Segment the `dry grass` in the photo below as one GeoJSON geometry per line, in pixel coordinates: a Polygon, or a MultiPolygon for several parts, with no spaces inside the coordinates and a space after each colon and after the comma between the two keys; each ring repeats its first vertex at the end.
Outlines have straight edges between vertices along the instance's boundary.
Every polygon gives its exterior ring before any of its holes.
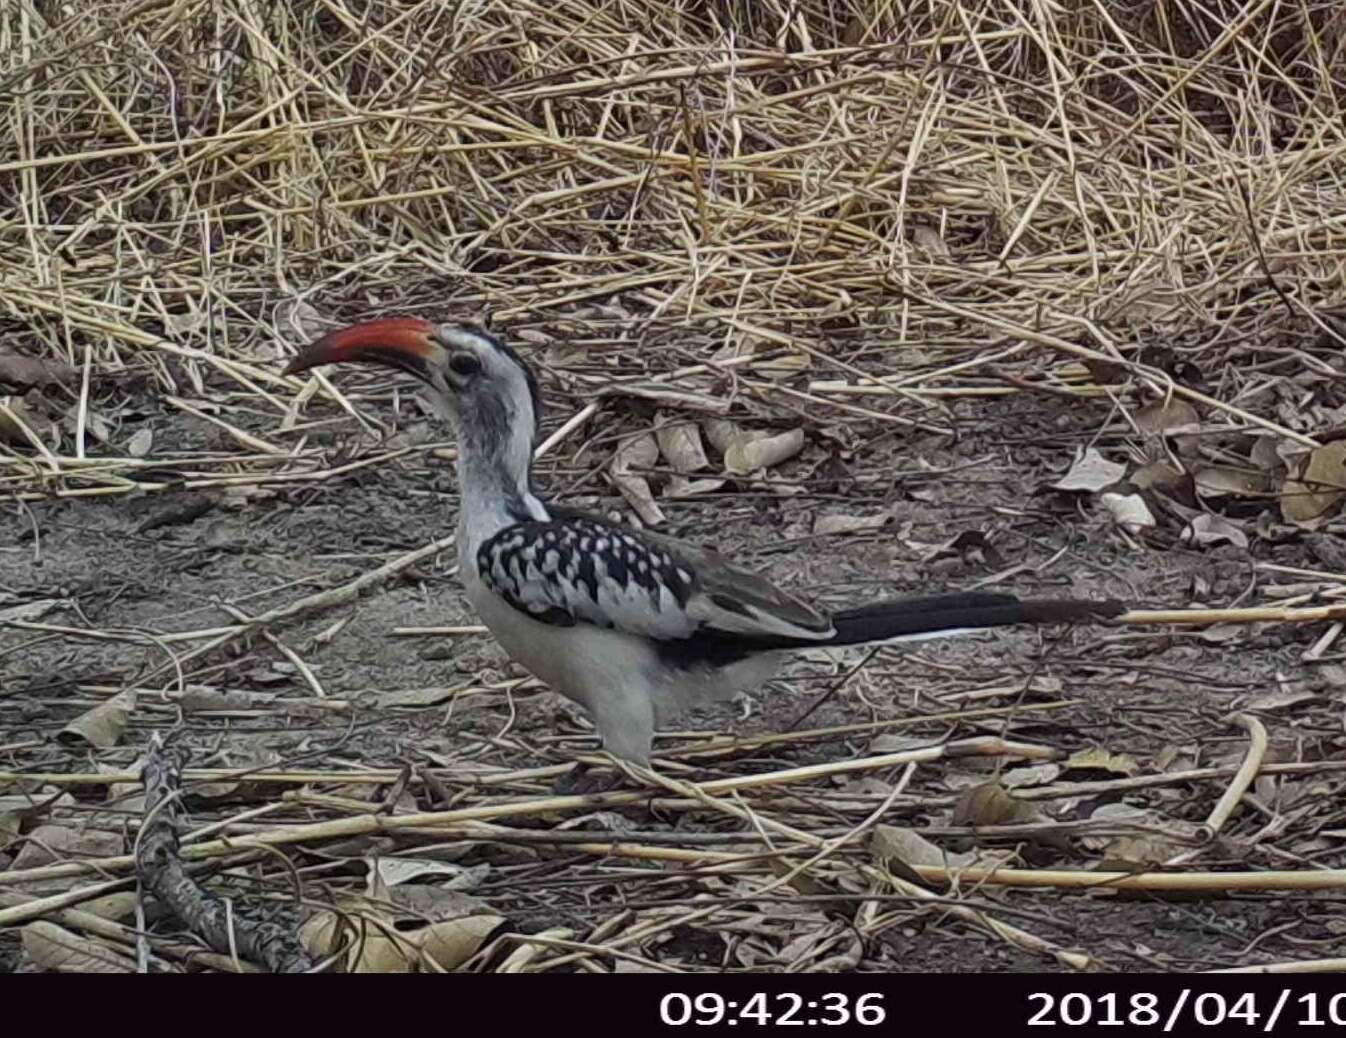
{"type": "MultiPolygon", "coordinates": [[[[69,423],[58,445],[24,423],[0,450],[0,494],[14,500],[327,481],[408,453],[405,447],[345,461],[306,444],[303,406],[319,391],[378,424],[321,377],[304,388],[278,372],[296,345],[340,320],[387,312],[493,319],[549,370],[549,389],[572,404],[560,421],[592,415],[588,397],[613,378],[662,376],[707,364],[739,398],[858,421],[946,428],[951,398],[1027,392],[1113,397],[1124,410],[1172,392],[1200,404],[1206,422],[1312,445],[1336,431],[1277,405],[1272,389],[1294,371],[1322,369],[1312,344],[1340,339],[1333,313],[1346,297],[1346,8],[1326,0],[1124,4],[1051,0],[632,3],[394,3],[335,0],[299,5],[230,0],[83,5],[7,0],[0,7],[0,324],[6,347],[73,367],[69,423]],[[217,425],[228,449],[149,459],[97,441],[88,411],[97,385],[146,378],[167,405],[217,425]],[[1207,373],[1200,389],[1177,377],[1185,360],[1207,373]]],[[[843,901],[868,891],[858,932],[875,932],[932,904],[1009,942],[1073,965],[1109,965],[1055,943],[986,894],[987,872],[940,897],[884,865],[854,863],[884,803],[821,793],[805,802],[665,779],[664,811],[704,810],[746,824],[761,840],[738,849],[572,842],[567,853],[683,863],[706,903],[613,912],[588,929],[494,942],[472,968],[665,968],[646,957],[664,936],[700,924],[744,940],[782,889],[843,901]]],[[[401,824],[508,844],[544,840],[533,828],[485,830],[486,820],[574,810],[539,796],[552,769],[500,773],[441,816],[415,815],[401,824]]],[[[364,775],[326,767],[297,776],[285,803],[330,820],[281,837],[252,820],[232,826],[265,847],[398,829],[399,821],[323,793],[364,775]]],[[[345,603],[368,584],[435,553],[441,544],[390,563],[367,582],[177,640],[194,646],[139,682],[182,680],[183,665],[237,638],[345,603]]],[[[798,968],[853,968],[847,928],[812,908],[821,936],[794,949],[798,968]]],[[[781,932],[797,934],[801,908],[780,908],[781,932]]],[[[792,774],[762,783],[770,791],[818,776],[792,774]]],[[[394,768],[366,780],[395,787],[407,779],[394,768]]],[[[1223,790],[1235,771],[1203,776],[1223,790]]],[[[326,692],[293,656],[316,697],[326,692]]]]}

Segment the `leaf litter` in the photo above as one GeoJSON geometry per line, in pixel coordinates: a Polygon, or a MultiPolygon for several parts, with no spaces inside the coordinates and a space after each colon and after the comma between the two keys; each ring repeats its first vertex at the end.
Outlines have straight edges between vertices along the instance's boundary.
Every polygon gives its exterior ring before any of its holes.
{"type": "MultiPolygon", "coordinates": [[[[228,955],[181,954],[171,919],[146,934],[94,925],[76,909],[21,919],[45,882],[93,902],[96,884],[131,879],[125,828],[153,821],[133,805],[150,733],[182,725],[193,751],[182,789],[200,880],[235,899],[303,895],[329,912],[342,967],[487,971],[1081,967],[1186,969],[1304,959],[1333,935],[1331,905],[1294,886],[1339,866],[1340,700],[1276,682],[1336,665],[1323,626],[1221,624],[1214,632],[1084,629],[1042,639],[1020,632],[881,651],[796,730],[789,723],[841,676],[835,659],[798,662],[749,723],[723,716],[660,741],[683,788],[558,809],[548,783],[592,737],[471,633],[447,634],[463,684],[386,632],[409,623],[473,627],[451,578],[452,444],[380,440],[406,417],[394,382],[369,376],[290,383],[276,371],[300,340],[370,312],[480,318],[485,304],[544,371],[553,432],[595,406],[542,460],[543,481],[630,518],[635,504],[602,484],[620,438],[618,405],[642,412],[659,453],[625,469],[642,508],[830,603],[924,588],[1105,593],[1155,606],[1333,602],[1341,588],[1340,343],[1330,337],[1343,230],[1320,208],[1343,144],[1319,97],[1321,48],[1265,46],[1303,28],[1278,8],[1246,19],[1221,64],[1168,54],[1155,118],[1118,138],[1115,101],[1087,89],[1043,95],[1024,54],[1088,68],[1124,43],[1139,53],[1169,46],[1173,26],[1034,24],[995,4],[982,13],[991,32],[940,44],[949,76],[870,76],[890,39],[945,40],[937,13],[801,6],[795,20],[812,45],[781,51],[769,9],[744,15],[731,36],[651,19],[647,41],[598,8],[471,12],[449,29],[462,74],[435,73],[445,26],[374,3],[375,38],[321,19],[247,28],[272,41],[266,82],[294,93],[299,117],[283,136],[241,124],[226,150],[181,134],[172,114],[210,94],[222,126],[255,109],[255,76],[217,85],[167,69],[118,77],[119,59],[185,16],[175,8],[99,25],[90,62],[44,71],[17,111],[22,186],[39,170],[42,195],[10,206],[27,225],[1,253],[10,341],[44,370],[4,380],[0,459],[9,492],[0,566],[0,654],[5,796],[36,796],[38,812],[0,811],[0,964],[57,970],[131,961],[144,940],[154,969],[234,969],[228,955]],[[1220,836],[1146,881],[1201,881],[1201,937],[1171,923],[1178,904],[1125,902],[1071,889],[1072,877],[1167,852],[1134,844],[1198,824],[1235,779],[1248,740],[1219,721],[1238,696],[1262,708],[1274,749],[1220,836]],[[1008,874],[883,873],[866,843],[876,825],[906,830],[947,856],[987,836],[953,824],[958,792],[999,775],[1017,818],[996,839],[1041,886],[1004,897],[1008,874]],[[1257,112],[1246,85],[1278,78],[1305,134],[1267,134],[1251,159],[1240,135],[1206,132],[1210,111],[1257,112]],[[235,532],[205,538],[206,519],[136,529],[123,502],[183,491],[219,493],[235,532]],[[330,863],[443,856],[484,872],[469,896],[440,871],[376,890],[330,863]],[[36,213],[93,211],[111,200],[132,218],[64,243],[58,300],[36,213]],[[855,158],[856,139],[898,141],[925,126],[925,177],[886,179],[855,158]],[[16,864],[43,824],[115,836],[117,844],[60,845],[39,881],[16,864]],[[1064,114],[1081,133],[1118,142],[1094,156],[1086,193],[1047,133],[1064,114]],[[651,153],[646,114],[687,105],[728,128],[703,140],[673,132],[651,153]],[[661,421],[700,421],[709,467],[680,472],[657,438],[661,421]],[[827,516],[895,520],[895,529],[798,545],[827,516]],[[406,116],[404,99],[457,112],[460,86],[492,85],[450,129],[406,116]],[[269,695],[182,718],[179,699],[190,685],[269,695]],[[65,744],[57,734],[135,688],[135,710],[65,744]],[[1187,149],[1181,190],[1151,176],[1175,125],[1187,149]],[[398,899],[414,885],[481,901],[422,913],[398,899]],[[1252,169],[1278,200],[1244,209],[1229,171],[1252,169]],[[1229,896],[1239,870],[1282,884],[1265,902],[1229,896]],[[1017,160],[1008,166],[983,128],[1010,111],[1017,160]],[[891,758],[989,737],[987,756],[891,758]],[[382,693],[453,686],[454,691],[377,713],[382,693]],[[743,445],[782,434],[791,451],[766,464],[743,445]],[[1155,269],[1152,249],[1179,225],[1188,244],[1155,269]],[[262,834],[268,851],[240,864],[229,840],[262,834]],[[974,202],[994,189],[1011,218],[999,227],[974,202]],[[320,56],[356,44],[368,60],[359,71],[320,56]],[[533,53],[539,17],[569,45],[533,53]],[[296,207],[294,169],[326,173],[296,207]],[[996,547],[935,553],[971,531],[996,547]],[[1144,814],[1097,815],[1098,802],[1124,798],[1144,814]],[[1267,276],[1294,278],[1293,315],[1267,276]],[[1103,300],[1082,338],[1080,298],[1103,300]],[[568,451],[582,438],[598,445],[582,465],[568,451]],[[991,66],[1001,86],[956,71],[991,66]],[[1120,830],[1098,849],[1076,834],[1120,830]],[[359,118],[324,116],[334,96],[359,118]],[[1065,473],[1063,494],[1031,493],[1065,473]]],[[[185,15],[194,30],[169,65],[232,52],[206,11],[185,15]]],[[[38,26],[40,56],[85,31],[79,21],[38,26]]]]}

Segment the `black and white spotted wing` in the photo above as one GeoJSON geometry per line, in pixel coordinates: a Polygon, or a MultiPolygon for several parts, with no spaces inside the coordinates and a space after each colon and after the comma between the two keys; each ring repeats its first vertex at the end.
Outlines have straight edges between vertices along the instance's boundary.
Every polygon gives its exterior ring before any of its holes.
{"type": "Polygon", "coordinates": [[[662,536],[646,535],[594,520],[521,521],[482,543],[476,559],[480,580],[513,607],[543,622],[568,626],[583,622],[660,640],[677,641],[713,631],[751,637],[823,641],[834,633],[829,620],[755,575],[731,565],[726,560],[662,536]]]}

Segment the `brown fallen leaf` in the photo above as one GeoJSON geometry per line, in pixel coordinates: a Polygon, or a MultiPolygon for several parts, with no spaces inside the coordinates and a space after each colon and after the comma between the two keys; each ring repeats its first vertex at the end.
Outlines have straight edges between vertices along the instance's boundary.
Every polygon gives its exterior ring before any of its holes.
{"type": "Polygon", "coordinates": [[[35,444],[34,440],[48,447],[54,447],[59,441],[59,426],[19,397],[0,397],[0,440],[19,446],[32,448],[35,444]]]}
{"type": "Polygon", "coordinates": [[[709,468],[710,464],[703,448],[699,426],[694,422],[676,419],[661,414],[656,417],[655,436],[660,452],[673,470],[680,474],[685,475],[709,468]]]}
{"type": "Polygon", "coordinates": [[[1310,523],[1334,511],[1346,496],[1346,440],[1338,440],[1314,449],[1309,455],[1296,478],[1286,479],[1281,491],[1281,508],[1283,517],[1289,522],[1302,525],[1310,523]]]}
{"type": "Polygon", "coordinates": [[[416,931],[412,935],[421,954],[423,966],[444,971],[455,970],[475,954],[490,937],[505,921],[502,916],[488,914],[469,916],[435,923],[416,931]]]}
{"type": "Polygon", "coordinates": [[[5,350],[0,350],[0,383],[19,390],[25,390],[30,387],[69,383],[77,377],[78,369],[66,364],[28,356],[5,350]]]}
{"type": "Polygon", "coordinates": [[[961,794],[954,806],[952,814],[952,824],[956,826],[979,827],[1008,825],[1051,821],[1050,817],[1046,815],[1032,803],[1015,798],[998,781],[990,781],[969,788],[961,794]]]}
{"type": "Polygon", "coordinates": [[[1132,473],[1128,481],[1139,490],[1155,489],[1172,495],[1183,490],[1191,478],[1187,473],[1163,459],[1149,462],[1132,473]]]}
{"type": "Polygon", "coordinates": [[[729,420],[721,418],[712,418],[702,421],[702,428],[706,439],[716,451],[723,455],[742,433],[737,424],[729,420]]]}
{"type": "Polygon", "coordinates": [[[1001,774],[1001,783],[1008,789],[1022,788],[1054,782],[1063,769],[1059,763],[1045,762],[1040,764],[1011,768],[1001,774]]]}
{"type": "Polygon", "coordinates": [[[923,250],[932,258],[939,260],[947,259],[951,254],[948,246],[935,227],[924,223],[917,223],[912,227],[911,232],[912,241],[917,247],[923,250]]]}
{"type": "Polygon", "coordinates": [[[57,733],[57,738],[68,746],[72,743],[85,742],[99,751],[116,745],[127,725],[127,720],[136,707],[136,689],[127,689],[74,719],[57,733]]]}
{"type": "Polygon", "coordinates": [[[1174,429],[1195,425],[1200,421],[1194,406],[1177,396],[1155,401],[1140,408],[1134,413],[1133,418],[1138,428],[1143,432],[1156,435],[1165,433],[1174,429]]]}
{"type": "Polygon", "coordinates": [[[59,741],[66,744],[84,742],[98,749],[108,749],[119,742],[130,714],[134,711],[136,704],[135,690],[126,690],[104,703],[74,718],[56,735],[59,741]]]}
{"type": "Polygon", "coordinates": [[[1185,544],[1204,546],[1228,543],[1246,549],[1249,545],[1248,537],[1237,525],[1222,516],[1208,513],[1203,513],[1194,517],[1187,525],[1180,536],[1180,541],[1185,544]]]}
{"type": "Polygon", "coordinates": [[[1125,475],[1126,465],[1109,461],[1094,448],[1087,448],[1078,455],[1068,472],[1057,482],[1050,484],[1052,488],[1064,491],[1095,493],[1118,482],[1125,475]]]}
{"type": "Polygon", "coordinates": [[[413,942],[395,929],[395,919],[380,910],[368,899],[353,895],[338,900],[339,913],[327,910],[317,911],[300,926],[299,938],[306,950],[315,957],[325,957],[344,952],[344,969],[351,973],[404,973],[413,972],[419,953],[413,942]]]}
{"type": "Polygon", "coordinates": [[[15,857],[12,866],[15,870],[37,867],[64,860],[98,858],[118,855],[125,851],[124,838],[118,833],[89,828],[79,829],[57,824],[44,824],[33,829],[25,838],[26,842],[15,857]]]}
{"type": "Polygon", "coordinates": [[[127,442],[126,449],[130,457],[143,458],[150,452],[153,444],[153,431],[146,425],[135,432],[127,442]]]}
{"type": "MultiPolygon", "coordinates": [[[[388,896],[392,903],[407,917],[430,923],[475,916],[493,914],[491,907],[484,900],[461,890],[450,890],[428,883],[399,883],[389,889],[388,896]]],[[[479,850],[478,844],[473,843],[463,844],[463,855],[479,850]]]]}
{"type": "MultiPolygon", "coordinates": [[[[876,859],[890,867],[895,863],[907,866],[964,867],[972,863],[977,856],[972,852],[953,852],[943,849],[912,829],[884,824],[880,824],[874,829],[870,844],[871,851],[876,859]]],[[[918,878],[918,874],[907,868],[905,878],[918,878]]]]}
{"type": "Polygon", "coordinates": [[[746,475],[759,470],[772,467],[796,455],[803,449],[805,438],[803,428],[796,428],[783,433],[752,438],[740,437],[731,442],[724,454],[725,470],[734,475],[746,475]]]}
{"type": "Polygon", "coordinates": [[[881,513],[874,515],[832,514],[817,517],[813,527],[813,534],[820,535],[846,534],[871,530],[880,528],[892,521],[892,516],[881,513]]]}
{"type": "Polygon", "coordinates": [[[665,517],[655,500],[648,482],[643,475],[636,474],[632,469],[649,469],[658,462],[659,450],[655,437],[647,433],[626,440],[614,454],[611,465],[610,479],[645,524],[652,526],[663,522],[665,517]]]}
{"type": "Polygon", "coordinates": [[[670,476],[669,481],[664,491],[664,497],[671,500],[677,500],[689,498],[713,492],[722,488],[728,480],[716,477],[691,480],[679,475],[670,476]]]}
{"type": "Polygon", "coordinates": [[[108,945],[94,939],[84,937],[46,920],[40,920],[24,925],[21,932],[24,951],[29,959],[42,970],[66,973],[135,973],[137,968],[134,959],[116,952],[108,945]]]}
{"type": "Polygon", "coordinates": [[[463,692],[463,686],[423,686],[406,689],[379,691],[371,694],[371,698],[381,707],[422,707],[435,705],[453,698],[463,692]]]}
{"type": "Polygon", "coordinates": [[[1126,776],[1134,775],[1141,769],[1136,759],[1130,755],[1113,753],[1102,747],[1095,746],[1075,752],[1064,764],[1064,770],[1102,770],[1126,776]]]}
{"type": "Polygon", "coordinates": [[[7,605],[0,609],[0,622],[13,621],[30,622],[35,621],[64,603],[62,599],[38,599],[13,605],[7,605]]]}
{"type": "Polygon", "coordinates": [[[1137,534],[1144,530],[1153,528],[1157,525],[1156,520],[1143,498],[1138,494],[1121,494],[1108,492],[1100,495],[1099,501],[1107,510],[1116,524],[1132,534],[1137,534]]]}
{"type": "Polygon", "coordinates": [[[1207,466],[1196,469],[1192,474],[1197,493],[1206,498],[1221,498],[1229,496],[1251,497],[1260,496],[1269,492],[1270,485],[1264,474],[1259,471],[1228,466],[1207,466]]]}

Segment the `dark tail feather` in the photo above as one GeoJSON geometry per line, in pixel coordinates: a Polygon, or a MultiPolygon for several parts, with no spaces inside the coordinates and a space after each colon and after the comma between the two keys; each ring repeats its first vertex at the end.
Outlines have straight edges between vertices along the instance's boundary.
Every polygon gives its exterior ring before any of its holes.
{"type": "Polygon", "coordinates": [[[829,642],[813,644],[849,645],[890,639],[905,635],[927,634],[961,629],[997,627],[1010,625],[1090,622],[1113,618],[1126,611],[1118,601],[1060,600],[1020,600],[1011,595],[969,592],[884,601],[839,612],[832,616],[836,636],[829,642]]]}

